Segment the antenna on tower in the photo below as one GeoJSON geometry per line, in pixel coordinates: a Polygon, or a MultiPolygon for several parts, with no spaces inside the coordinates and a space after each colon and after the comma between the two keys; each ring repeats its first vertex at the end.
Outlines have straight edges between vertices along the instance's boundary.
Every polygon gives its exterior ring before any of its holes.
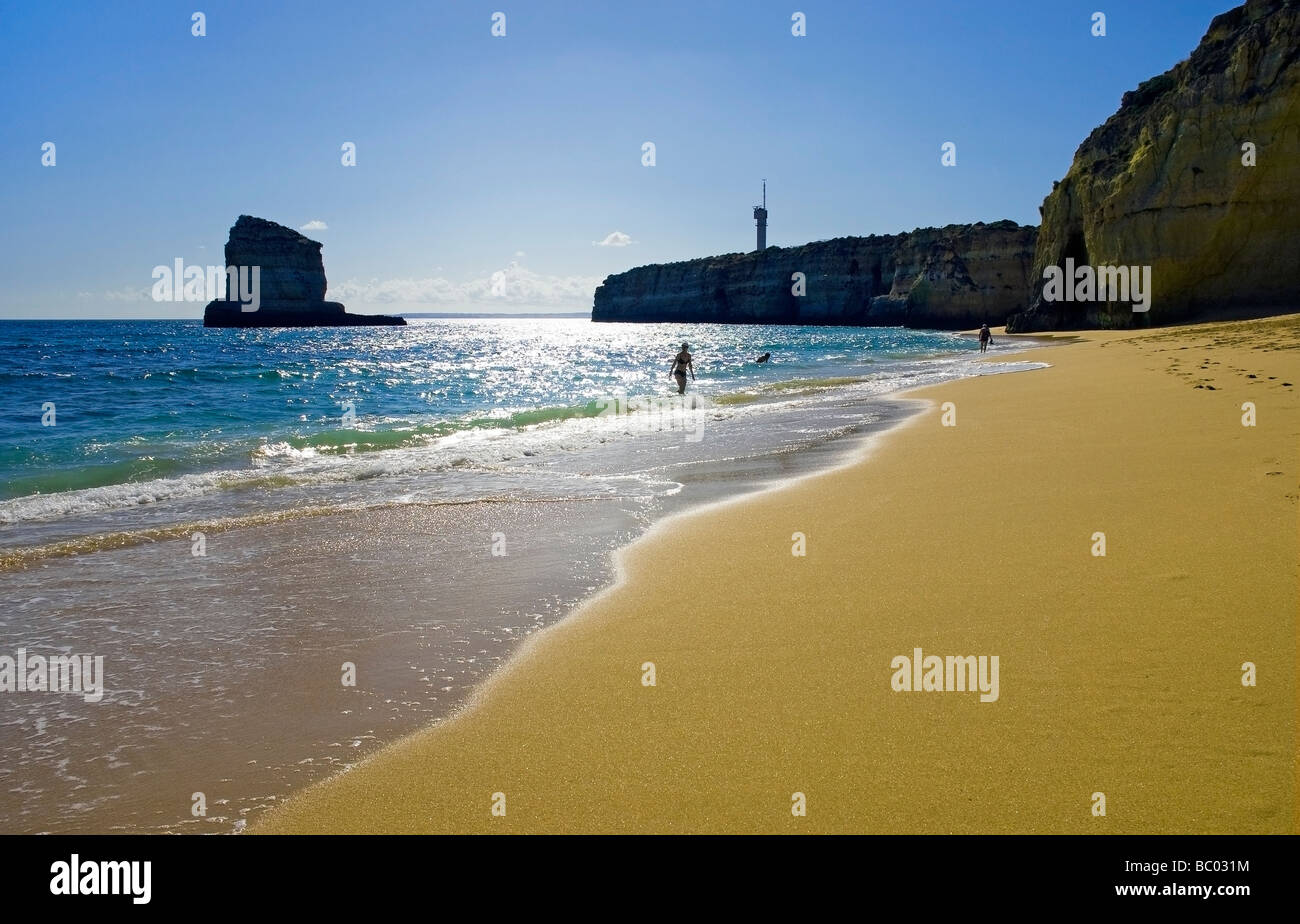
{"type": "Polygon", "coordinates": [[[753,207],[753,215],[756,222],[757,234],[757,251],[761,252],[766,249],[766,235],[767,217],[768,213],[766,207],[766,181],[764,177],[762,188],[763,192],[762,205],[753,207]]]}

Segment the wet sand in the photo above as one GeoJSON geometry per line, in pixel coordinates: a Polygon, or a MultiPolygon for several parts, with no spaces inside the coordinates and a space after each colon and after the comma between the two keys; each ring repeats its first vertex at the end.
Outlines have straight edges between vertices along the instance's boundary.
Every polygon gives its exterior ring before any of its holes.
{"type": "Polygon", "coordinates": [[[610,555],[661,516],[823,467],[850,452],[856,440],[909,410],[892,401],[844,397],[843,427],[828,428],[824,407],[819,440],[803,432],[804,419],[761,431],[770,448],[748,447],[712,426],[699,454],[683,453],[680,430],[638,435],[627,458],[656,463],[648,493],[647,479],[621,478],[617,490],[580,496],[449,503],[397,503],[361,509],[308,507],[204,524],[206,552],[195,557],[187,524],[76,540],[64,548],[18,548],[2,578],[10,606],[0,616],[0,634],[32,653],[66,649],[103,655],[107,695],[98,703],[56,692],[10,694],[0,726],[0,817],[12,832],[237,832],[293,792],[345,769],[391,742],[452,713],[529,635],[558,620],[613,578],[610,555]],[[355,671],[355,686],[345,685],[345,664],[355,671]],[[203,793],[204,812],[194,811],[194,793],[203,793]]]}
{"type": "Polygon", "coordinates": [[[456,717],[415,734],[267,814],[255,829],[264,832],[1288,832],[1296,829],[1297,484],[1300,429],[1300,316],[1142,332],[1089,332],[1075,342],[1015,357],[1052,363],[1049,369],[964,380],[913,392],[929,409],[873,441],[867,454],[852,464],[746,498],[662,521],[619,555],[620,580],[566,620],[533,636],[456,717]],[[894,691],[891,662],[920,648],[932,655],[999,657],[999,698],[984,703],[977,692],[894,691]],[[1255,403],[1257,426],[1241,425],[1246,401],[1255,403]],[[1243,663],[1254,663],[1258,684],[1243,687],[1243,663]],[[956,426],[942,426],[945,401],[956,405],[956,426]],[[795,532],[806,535],[806,556],[791,555],[795,532]],[[791,813],[796,793],[805,797],[806,816],[791,813]],[[1092,554],[1104,532],[1106,555],[1092,554]],[[656,685],[643,682],[652,661],[656,685]]]}

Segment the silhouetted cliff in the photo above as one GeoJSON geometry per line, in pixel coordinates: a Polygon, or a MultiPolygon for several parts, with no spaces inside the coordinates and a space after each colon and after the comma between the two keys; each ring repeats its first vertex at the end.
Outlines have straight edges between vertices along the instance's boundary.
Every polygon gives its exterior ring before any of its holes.
{"type": "Polygon", "coordinates": [[[1028,301],[1036,229],[1009,221],[921,229],[897,235],[840,238],[791,247],[639,267],[607,278],[595,292],[593,321],[664,321],[854,325],[893,325],[961,329],[987,322],[997,324],[1028,301]],[[804,294],[796,294],[798,272],[803,274],[804,294]]]}

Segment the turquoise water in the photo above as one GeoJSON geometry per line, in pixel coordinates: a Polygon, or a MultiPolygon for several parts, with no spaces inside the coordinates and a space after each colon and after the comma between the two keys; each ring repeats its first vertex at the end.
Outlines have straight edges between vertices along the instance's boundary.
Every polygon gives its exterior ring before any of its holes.
{"type": "MultiPolygon", "coordinates": [[[[504,463],[589,447],[610,437],[593,423],[616,395],[628,400],[672,395],[669,364],[682,339],[691,339],[698,379],[690,388],[700,408],[737,414],[776,401],[788,404],[810,391],[869,381],[876,393],[919,381],[936,361],[973,356],[973,341],[955,334],[886,328],[764,327],[596,324],[583,320],[416,320],[406,328],[209,331],[193,321],[0,322],[0,379],[6,399],[0,422],[0,524],[49,523],[76,517],[101,517],[73,533],[113,527],[103,516],[130,510],[130,526],[141,526],[142,508],[173,519],[305,503],[304,487],[330,485],[329,502],[347,502],[350,484],[372,499],[383,493],[374,482],[440,472],[459,475],[440,484],[447,497],[509,492],[520,486],[467,476],[474,471],[500,475],[504,463]],[[770,350],[773,359],[760,366],[752,358],[770,350]]],[[[561,490],[532,478],[530,490],[561,490]]],[[[618,463],[596,466],[615,476],[618,463]]]]}

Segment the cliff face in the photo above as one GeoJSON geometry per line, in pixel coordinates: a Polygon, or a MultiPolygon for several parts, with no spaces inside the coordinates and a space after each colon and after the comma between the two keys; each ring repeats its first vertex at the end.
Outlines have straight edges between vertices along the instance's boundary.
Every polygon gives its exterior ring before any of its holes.
{"type": "Polygon", "coordinates": [[[1007,221],[922,229],[898,235],[841,238],[789,248],[768,247],[765,251],[646,266],[608,277],[596,291],[592,318],[596,321],[772,323],[847,325],[899,325],[955,329],[1000,322],[1028,300],[1036,229],[1007,221]],[[805,294],[794,295],[794,273],[804,273],[805,294]]]}
{"type": "Polygon", "coordinates": [[[898,235],[851,238],[645,267],[611,276],[596,291],[592,320],[834,324],[874,324],[958,328],[1005,320],[1012,332],[1095,326],[1117,327],[1297,309],[1300,292],[1300,0],[1253,0],[1215,19],[1190,58],[1124,95],[1119,111],[1083,141],[1068,172],[1043,203],[1040,230],[1004,222],[926,229],[898,235]],[[1134,278],[1150,280],[1150,290],[1085,302],[1043,298],[1045,268],[1053,267],[1141,267],[1134,278]],[[795,271],[806,275],[806,295],[790,292],[795,271]],[[1134,301],[1150,310],[1135,314],[1134,301]]]}
{"type": "Polygon", "coordinates": [[[256,280],[259,294],[256,310],[245,310],[235,290],[228,291],[226,300],[213,300],[205,308],[204,327],[341,326],[374,325],[404,325],[401,317],[349,315],[341,303],[324,301],[327,284],[321,254],[322,245],[283,225],[242,214],[231,229],[225,249],[226,267],[257,268],[256,280]]]}
{"type": "Polygon", "coordinates": [[[1032,275],[1036,297],[1028,310],[1009,319],[1008,330],[1021,331],[1090,326],[1125,327],[1138,323],[1166,323],[1194,317],[1295,308],[1300,291],[1300,89],[1300,0],[1254,0],[1214,19],[1202,42],[1187,60],[1124,95],[1120,109],[1080,145],[1069,172],[1045,200],[1032,275]],[[1151,266],[1152,293],[1148,315],[1135,314],[1130,303],[1046,301],[1041,295],[1044,267],[1064,265],[1068,257],[1078,265],[1151,266]],[[1256,167],[1243,164],[1245,142],[1255,145],[1256,167]]]}

